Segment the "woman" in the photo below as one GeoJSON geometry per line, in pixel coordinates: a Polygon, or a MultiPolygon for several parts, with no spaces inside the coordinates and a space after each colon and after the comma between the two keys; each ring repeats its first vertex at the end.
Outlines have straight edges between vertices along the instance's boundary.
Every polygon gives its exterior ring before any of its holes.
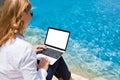
{"type": "Polygon", "coordinates": [[[37,63],[36,52],[40,51],[42,49],[46,49],[46,47],[44,46],[37,46],[34,50],[31,44],[26,41],[23,36],[25,31],[28,26],[29,21],[30,21],[33,14],[30,11],[31,7],[32,7],[29,1],[30,0],[5,0],[0,19],[0,79],[3,80],[47,80],[51,80],[53,76],[54,75],[59,78],[61,78],[64,80],[69,80],[71,75],[62,57],[53,65],[51,66],[49,66],[49,62],[50,62],[48,58],[42,58],[41,57],[40,62],[37,66],[37,63]],[[38,68],[38,72],[37,70],[38,68]]]}
{"type": "Polygon", "coordinates": [[[33,49],[31,45],[27,42],[24,39],[23,34],[28,25],[29,20],[30,22],[31,16],[30,12],[31,6],[29,0],[6,0],[4,4],[0,19],[0,60],[0,79],[3,80],[46,80],[47,72],[46,72],[48,68],[49,62],[50,61],[46,58],[42,58],[41,61],[41,62],[37,67],[39,68],[38,72],[36,68],[36,54],[33,49]]]}

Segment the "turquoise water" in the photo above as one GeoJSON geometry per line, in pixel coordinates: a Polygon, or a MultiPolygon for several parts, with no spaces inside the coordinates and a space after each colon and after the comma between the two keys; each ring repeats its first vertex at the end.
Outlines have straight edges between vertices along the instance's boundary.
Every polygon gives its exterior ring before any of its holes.
{"type": "Polygon", "coordinates": [[[43,44],[45,37],[46,32],[48,27],[50,26],[61,29],[68,30],[72,33],[71,34],[66,54],[63,55],[66,61],[69,66],[75,73],[79,74],[83,73],[88,76],[95,75],[91,77],[99,77],[103,78],[107,80],[120,80],[120,0],[31,0],[33,6],[32,10],[34,13],[34,15],[29,25],[29,29],[27,31],[26,36],[29,41],[34,44],[43,44]]]}

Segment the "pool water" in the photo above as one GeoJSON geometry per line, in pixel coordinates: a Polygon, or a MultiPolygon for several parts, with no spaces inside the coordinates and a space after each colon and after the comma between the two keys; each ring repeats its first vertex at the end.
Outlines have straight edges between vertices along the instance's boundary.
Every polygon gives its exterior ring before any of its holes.
{"type": "Polygon", "coordinates": [[[34,13],[34,15],[29,25],[29,29],[27,30],[26,35],[27,39],[33,44],[43,44],[44,42],[45,37],[46,33],[48,27],[51,26],[55,28],[59,28],[65,30],[67,30],[71,32],[70,38],[66,53],[63,56],[65,59],[70,68],[70,69],[74,71],[74,73],[86,76],[92,79],[96,77],[100,77],[106,80],[120,80],[120,0],[31,0],[31,2],[33,6],[32,10],[34,13]]]}

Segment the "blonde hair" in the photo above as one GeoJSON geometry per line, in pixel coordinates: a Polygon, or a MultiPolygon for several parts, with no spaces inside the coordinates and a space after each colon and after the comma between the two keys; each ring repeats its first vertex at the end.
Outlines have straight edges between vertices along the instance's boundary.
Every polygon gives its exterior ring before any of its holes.
{"type": "Polygon", "coordinates": [[[29,1],[30,0],[5,0],[5,2],[3,6],[1,15],[0,20],[0,47],[8,41],[9,39],[12,40],[16,38],[16,34],[19,33],[22,35],[23,35],[24,31],[24,23],[22,19],[22,15],[21,17],[22,12],[27,11],[31,9],[31,5],[29,1]]]}

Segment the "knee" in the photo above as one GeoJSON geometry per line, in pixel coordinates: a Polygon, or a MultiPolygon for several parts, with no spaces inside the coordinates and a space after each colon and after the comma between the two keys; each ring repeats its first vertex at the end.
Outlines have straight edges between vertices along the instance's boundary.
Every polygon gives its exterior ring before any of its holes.
{"type": "Polygon", "coordinates": [[[67,74],[63,74],[65,75],[61,78],[64,80],[70,80],[71,74],[69,71],[67,74]]]}

